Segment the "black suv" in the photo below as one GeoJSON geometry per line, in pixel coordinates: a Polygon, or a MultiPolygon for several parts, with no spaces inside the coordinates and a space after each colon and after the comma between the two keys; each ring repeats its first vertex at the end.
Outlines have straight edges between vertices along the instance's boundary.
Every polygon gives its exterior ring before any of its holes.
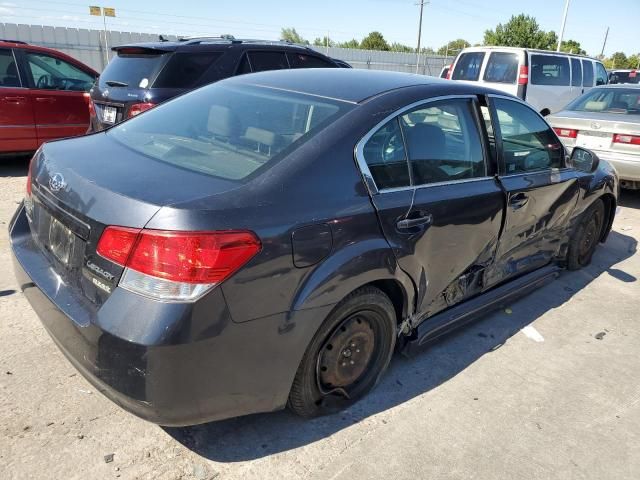
{"type": "Polygon", "coordinates": [[[91,119],[89,132],[99,131],[125,120],[180,94],[231,76],[260,71],[296,68],[348,68],[349,64],[328,57],[308,47],[285,42],[239,39],[230,36],[181,39],[175,42],[163,41],[123,45],[112,48],[116,55],[107,66],[90,92],[92,101],[90,108],[91,119]]]}

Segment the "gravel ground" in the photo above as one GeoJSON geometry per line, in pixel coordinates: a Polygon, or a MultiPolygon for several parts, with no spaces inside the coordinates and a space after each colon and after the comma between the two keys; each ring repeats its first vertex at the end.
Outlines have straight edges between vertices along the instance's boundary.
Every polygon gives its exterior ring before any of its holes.
{"type": "Polygon", "coordinates": [[[251,416],[189,428],[165,429],[128,415],[94,390],[72,367],[53,344],[16,285],[12,272],[6,226],[24,192],[26,160],[2,160],[0,170],[0,422],[0,478],[103,479],[114,478],[167,479],[377,478],[524,479],[640,479],[640,339],[638,310],[640,261],[635,249],[640,232],[640,193],[625,194],[610,240],[596,252],[593,265],[581,272],[563,273],[560,279],[524,299],[451,336],[412,359],[396,358],[381,385],[368,398],[340,414],[305,422],[286,412],[251,416]]]}

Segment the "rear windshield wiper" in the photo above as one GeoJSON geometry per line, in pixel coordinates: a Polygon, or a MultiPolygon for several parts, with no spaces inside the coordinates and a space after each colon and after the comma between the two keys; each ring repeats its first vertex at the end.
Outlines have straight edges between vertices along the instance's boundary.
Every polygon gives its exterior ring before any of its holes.
{"type": "Polygon", "coordinates": [[[109,80],[105,82],[108,85],[112,87],[127,87],[128,85],[129,84],[122,82],[113,80],[109,80]]]}

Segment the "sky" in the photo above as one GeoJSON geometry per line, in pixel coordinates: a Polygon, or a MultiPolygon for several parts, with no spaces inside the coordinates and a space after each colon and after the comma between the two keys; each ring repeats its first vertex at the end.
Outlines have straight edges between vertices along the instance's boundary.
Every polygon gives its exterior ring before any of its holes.
{"type": "MultiPolygon", "coordinates": [[[[116,18],[107,18],[107,28],[115,30],[187,35],[206,35],[231,34],[239,38],[278,39],[282,27],[293,27],[308,40],[327,35],[333,40],[344,41],[354,38],[361,40],[369,31],[379,30],[389,42],[397,42],[416,47],[419,12],[418,0],[325,0],[313,2],[285,0],[278,1],[236,0],[128,0],[110,0],[106,3],[93,0],[82,1],[24,0],[0,1],[0,22],[102,29],[102,17],[90,17],[88,5],[100,5],[116,8],[116,18]]],[[[560,31],[565,0],[431,0],[424,8],[422,45],[436,49],[454,39],[462,37],[473,44],[482,41],[484,31],[509,20],[510,16],[522,13],[534,16],[542,29],[560,31]]],[[[640,0],[571,0],[564,37],[578,41],[590,56],[601,54],[606,28],[611,27],[604,54],[622,51],[628,55],[640,52],[640,0]]]]}

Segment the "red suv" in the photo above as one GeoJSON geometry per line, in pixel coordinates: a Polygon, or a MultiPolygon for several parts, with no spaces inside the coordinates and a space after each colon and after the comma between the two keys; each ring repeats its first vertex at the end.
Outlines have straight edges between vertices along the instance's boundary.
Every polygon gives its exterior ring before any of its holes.
{"type": "Polygon", "coordinates": [[[55,50],[31,45],[22,42],[0,40],[0,154],[8,153],[29,152],[36,150],[44,141],[83,134],[87,131],[89,123],[88,92],[98,75],[94,70],[69,56],[55,50]]]}

